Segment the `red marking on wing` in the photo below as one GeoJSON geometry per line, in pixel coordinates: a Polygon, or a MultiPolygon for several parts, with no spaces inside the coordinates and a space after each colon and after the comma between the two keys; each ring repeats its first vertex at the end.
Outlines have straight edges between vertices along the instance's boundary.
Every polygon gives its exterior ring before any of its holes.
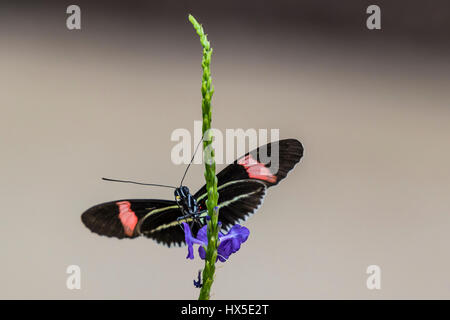
{"type": "Polygon", "coordinates": [[[119,218],[124,228],[124,231],[126,235],[131,237],[133,235],[134,229],[135,228],[138,221],[138,219],[136,215],[131,209],[131,205],[129,201],[122,201],[115,203],[118,205],[119,209],[119,218]]]}
{"type": "Polygon", "coordinates": [[[277,181],[277,177],[271,173],[269,169],[263,164],[257,161],[249,154],[242,158],[238,160],[237,164],[244,166],[250,178],[258,179],[266,181],[271,183],[275,183],[277,181]]]}

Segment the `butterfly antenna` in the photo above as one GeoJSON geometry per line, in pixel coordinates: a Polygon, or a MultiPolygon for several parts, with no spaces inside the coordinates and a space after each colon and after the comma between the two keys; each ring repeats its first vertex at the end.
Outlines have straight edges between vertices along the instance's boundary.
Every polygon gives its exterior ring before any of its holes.
{"type": "Polygon", "coordinates": [[[194,159],[199,147],[200,146],[202,141],[203,141],[203,138],[202,138],[196,147],[196,148],[193,155],[191,160],[185,171],[181,181],[180,183],[180,187],[181,187],[187,173],[194,159]]]}
{"type": "Polygon", "coordinates": [[[119,180],[107,178],[103,178],[101,179],[105,181],[116,182],[127,183],[140,185],[151,186],[161,187],[170,188],[176,189],[176,187],[172,186],[157,184],[144,183],[132,181],[124,180],[119,180]]]}

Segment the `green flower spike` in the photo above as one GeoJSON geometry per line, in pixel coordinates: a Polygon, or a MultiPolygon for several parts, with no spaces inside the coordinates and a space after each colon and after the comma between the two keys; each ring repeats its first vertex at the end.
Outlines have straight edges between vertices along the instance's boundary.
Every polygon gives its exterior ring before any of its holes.
{"type": "Polygon", "coordinates": [[[217,205],[218,201],[217,180],[215,170],[214,149],[212,148],[211,119],[211,100],[214,92],[214,88],[211,83],[210,61],[211,62],[212,49],[203,28],[192,15],[189,15],[189,21],[191,22],[200,38],[200,42],[203,48],[202,68],[203,70],[201,91],[202,95],[202,110],[203,124],[202,128],[203,138],[203,148],[205,168],[205,175],[207,194],[207,199],[206,203],[208,214],[210,218],[207,224],[207,234],[208,244],[206,249],[205,264],[203,271],[203,284],[200,291],[199,300],[209,300],[211,288],[214,280],[215,268],[215,264],[217,259],[218,237],[219,230],[217,205]]]}

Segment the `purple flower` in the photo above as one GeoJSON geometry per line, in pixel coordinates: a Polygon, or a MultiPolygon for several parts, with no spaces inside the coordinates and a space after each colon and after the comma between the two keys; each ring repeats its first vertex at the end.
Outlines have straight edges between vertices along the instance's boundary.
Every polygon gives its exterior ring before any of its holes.
{"type": "MultiPolygon", "coordinates": [[[[219,231],[218,261],[224,262],[228,259],[230,255],[236,252],[240,249],[241,244],[247,240],[250,233],[248,228],[235,224],[226,235],[219,231]]],[[[193,244],[199,244],[199,257],[204,260],[206,255],[207,239],[207,225],[203,226],[198,232],[196,237],[193,236],[189,226],[187,223],[183,223],[186,244],[188,245],[188,254],[186,258],[190,259],[194,259],[193,248],[193,244]]]]}
{"type": "Polygon", "coordinates": [[[193,283],[196,288],[200,288],[202,287],[201,272],[203,271],[199,270],[198,273],[198,277],[197,282],[194,278],[193,283]]]}

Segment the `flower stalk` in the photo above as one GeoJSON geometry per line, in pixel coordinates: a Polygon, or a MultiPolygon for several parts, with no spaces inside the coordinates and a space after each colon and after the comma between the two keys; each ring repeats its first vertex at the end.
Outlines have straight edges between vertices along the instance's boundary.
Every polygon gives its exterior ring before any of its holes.
{"type": "Polygon", "coordinates": [[[206,248],[205,261],[205,265],[202,276],[203,280],[203,284],[200,291],[199,300],[209,300],[211,288],[214,280],[215,269],[215,265],[217,258],[217,251],[219,243],[218,234],[219,234],[218,215],[218,210],[217,205],[219,195],[217,189],[217,178],[215,172],[214,150],[212,146],[211,121],[211,102],[214,91],[214,88],[211,83],[211,75],[210,68],[212,49],[203,28],[192,15],[189,15],[189,20],[193,26],[200,38],[200,42],[203,48],[202,67],[203,71],[201,91],[202,95],[202,116],[203,122],[202,126],[203,142],[203,149],[205,168],[204,174],[206,182],[207,197],[206,204],[209,218],[207,224],[207,237],[208,243],[206,248]]]}

